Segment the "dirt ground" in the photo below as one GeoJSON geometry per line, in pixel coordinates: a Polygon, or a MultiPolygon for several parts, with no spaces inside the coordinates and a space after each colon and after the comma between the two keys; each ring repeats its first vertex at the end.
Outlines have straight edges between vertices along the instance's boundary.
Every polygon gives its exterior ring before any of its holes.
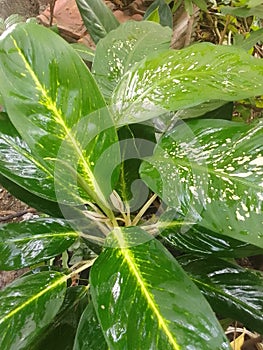
{"type": "MultiPolygon", "coordinates": [[[[0,185],[0,225],[11,222],[17,222],[22,220],[29,219],[35,212],[35,210],[29,207],[24,203],[15,198],[2,187],[0,185]]],[[[0,289],[1,289],[28,270],[26,269],[15,271],[0,271],[0,289]]]]}
{"type": "Polygon", "coordinates": [[[27,18],[37,16],[40,12],[42,10],[46,7],[49,1],[50,0],[0,0],[0,17],[4,19],[5,19],[12,14],[19,14],[27,18]]]}

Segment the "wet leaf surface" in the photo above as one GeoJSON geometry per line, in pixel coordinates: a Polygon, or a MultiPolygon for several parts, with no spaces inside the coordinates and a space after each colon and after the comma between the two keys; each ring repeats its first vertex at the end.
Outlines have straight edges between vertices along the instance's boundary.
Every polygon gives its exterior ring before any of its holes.
{"type": "Polygon", "coordinates": [[[45,261],[60,254],[73,244],[79,236],[65,220],[59,219],[46,218],[46,219],[31,220],[18,223],[9,223],[0,227],[0,268],[4,270],[13,270],[36,264],[42,261],[45,261]]]}
{"type": "Polygon", "coordinates": [[[140,61],[148,55],[154,55],[168,49],[169,49],[172,32],[169,28],[165,27],[165,28],[155,23],[146,21],[140,22],[129,21],[122,24],[115,30],[110,32],[105,38],[100,40],[97,46],[94,60],[92,68],[92,71],[97,81],[104,96],[109,100],[114,89],[125,73],[136,65],[140,61]]]}
{"type": "Polygon", "coordinates": [[[172,133],[163,137],[153,156],[148,158],[141,168],[141,174],[143,179],[153,190],[157,192],[164,201],[184,216],[187,222],[197,223],[205,228],[250,244],[263,248],[262,232],[263,216],[263,193],[262,172],[263,166],[262,149],[263,121],[250,125],[220,120],[198,120],[179,125],[172,133]]]}
{"type": "Polygon", "coordinates": [[[99,318],[104,335],[110,348],[119,349],[148,349],[152,348],[177,350],[189,347],[194,343],[196,348],[204,349],[230,349],[223,332],[210,308],[196,287],[181,268],[177,262],[163,246],[139,228],[125,228],[113,231],[107,243],[114,248],[106,248],[96,261],[91,270],[91,292],[96,312],[99,318]]]}
{"type": "Polygon", "coordinates": [[[100,349],[105,350],[109,349],[108,347],[101,328],[92,302],[91,301],[84,311],[81,317],[77,331],[73,350],[87,350],[85,349],[94,350],[100,349]]]}
{"type": "Polygon", "coordinates": [[[35,336],[48,324],[52,321],[62,304],[66,290],[66,281],[62,274],[55,272],[45,272],[32,276],[26,276],[17,280],[0,292],[1,303],[0,310],[1,314],[0,321],[0,332],[1,336],[0,343],[1,349],[5,350],[16,349],[23,349],[27,347],[35,336]]]}
{"type": "MultiPolygon", "coordinates": [[[[106,206],[106,199],[111,192],[110,185],[105,190],[105,174],[94,176],[94,166],[97,160],[110,145],[117,142],[117,135],[113,127],[113,123],[94,79],[88,69],[73,48],[57,35],[51,31],[33,23],[24,23],[15,27],[5,36],[0,39],[0,79],[6,83],[1,85],[0,90],[8,116],[16,129],[31,151],[31,158],[26,154],[21,162],[27,162],[24,158],[28,158],[41,170],[45,172],[44,180],[48,177],[48,191],[54,192],[56,187],[56,200],[64,204],[69,203],[80,204],[90,199],[101,203],[106,206]],[[93,149],[96,142],[96,150],[93,149]]],[[[109,158],[104,158],[104,169],[111,166],[109,158]]],[[[119,150],[116,146],[116,158],[119,150]]],[[[19,161],[22,156],[19,149],[19,161]]],[[[14,150],[12,157],[16,156],[14,150]]]]}
{"type": "Polygon", "coordinates": [[[218,315],[231,318],[241,322],[246,327],[252,329],[257,332],[261,332],[263,323],[263,278],[261,273],[243,268],[227,261],[214,258],[196,258],[191,256],[179,258],[179,261],[184,269],[190,274],[192,279],[202,292],[218,315]]]}
{"type": "MultiPolygon", "coordinates": [[[[53,319],[52,324],[47,326],[38,336],[32,343],[28,350],[56,349],[57,350],[72,350],[76,333],[80,318],[88,302],[87,289],[85,286],[76,286],[74,287],[69,287],[66,292],[65,298],[61,307],[55,318],[53,319]]],[[[90,348],[87,349],[91,350],[90,348]]]]}
{"type": "Polygon", "coordinates": [[[160,218],[160,219],[156,225],[159,231],[161,238],[163,244],[169,248],[186,253],[190,253],[195,255],[231,258],[241,258],[263,253],[263,249],[247,243],[232,238],[207,229],[197,224],[191,223],[188,224],[188,228],[183,217],[178,216],[174,210],[167,210],[160,218]]]}
{"type": "Polygon", "coordinates": [[[126,73],[116,88],[111,101],[116,122],[121,125],[123,124],[139,122],[161,116],[164,112],[186,109],[211,100],[233,101],[263,94],[263,61],[252,57],[243,50],[228,46],[216,46],[209,43],[199,43],[181,50],[168,50],[154,58],[147,58],[126,73]]]}

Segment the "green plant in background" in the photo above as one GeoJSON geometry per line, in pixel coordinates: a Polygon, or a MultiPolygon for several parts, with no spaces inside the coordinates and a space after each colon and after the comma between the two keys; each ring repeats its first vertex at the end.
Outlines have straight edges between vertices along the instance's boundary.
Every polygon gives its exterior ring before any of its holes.
{"type": "Polygon", "coordinates": [[[19,23],[23,21],[23,17],[20,16],[16,14],[14,14],[5,19],[0,18],[0,34],[2,34],[2,33],[13,25],[17,23],[19,23]]]}
{"type": "Polygon", "coordinates": [[[250,125],[228,121],[227,103],[263,94],[263,63],[241,49],[202,43],[177,51],[169,50],[171,29],[149,22],[130,22],[120,25],[102,5],[95,8],[95,1],[78,0],[78,5],[91,34],[97,44],[91,73],[74,49],[55,33],[34,23],[20,24],[5,32],[0,39],[0,93],[4,109],[0,118],[0,161],[1,183],[16,196],[46,215],[26,222],[3,224],[0,229],[0,268],[5,271],[30,266],[30,271],[1,291],[0,321],[1,349],[208,349],[231,349],[214,312],[222,319],[227,318],[238,320],[255,331],[261,332],[263,322],[262,309],[263,280],[261,274],[239,267],[233,259],[262,253],[262,201],[263,195],[262,172],[262,120],[250,125]],[[56,267],[49,261],[60,254],[75,249],[84,252],[75,256],[70,266],[56,267]],[[203,118],[208,111],[221,119],[203,118]],[[96,25],[91,25],[91,20],[96,19],[96,25]]]}

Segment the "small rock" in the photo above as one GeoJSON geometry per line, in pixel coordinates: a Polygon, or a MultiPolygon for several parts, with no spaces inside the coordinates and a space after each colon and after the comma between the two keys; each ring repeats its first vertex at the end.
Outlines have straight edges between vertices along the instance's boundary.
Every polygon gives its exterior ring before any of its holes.
{"type": "Polygon", "coordinates": [[[131,19],[136,20],[134,21],[139,21],[143,20],[143,16],[142,15],[137,13],[137,14],[132,15],[131,19]]]}
{"type": "Polygon", "coordinates": [[[114,12],[114,14],[118,21],[122,23],[130,19],[132,18],[130,16],[125,14],[126,13],[120,10],[118,10],[114,12]]]}

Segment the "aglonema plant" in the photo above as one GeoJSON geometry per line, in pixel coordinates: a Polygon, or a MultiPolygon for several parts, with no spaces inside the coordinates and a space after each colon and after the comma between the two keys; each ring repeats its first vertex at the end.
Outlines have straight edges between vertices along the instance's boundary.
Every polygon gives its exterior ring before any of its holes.
{"type": "MultiPolygon", "coordinates": [[[[263,62],[238,49],[202,43],[177,51],[169,49],[171,30],[150,22],[118,24],[113,19],[106,30],[101,22],[90,31],[97,44],[91,72],[72,47],[50,30],[33,23],[18,24],[4,33],[0,40],[0,89],[2,109],[0,127],[0,161],[1,183],[12,193],[42,213],[38,219],[2,225],[0,229],[0,268],[7,271],[29,266],[29,271],[0,292],[0,350],[19,349],[167,349],[231,349],[219,320],[230,319],[239,321],[252,330],[261,332],[263,324],[263,279],[260,273],[238,266],[234,259],[262,253],[263,246],[262,230],[263,170],[263,121],[246,124],[229,121],[226,106],[232,101],[263,94],[263,62]],[[54,264],[54,258],[62,254],[63,264],[54,264]],[[208,110],[213,118],[204,118],[208,110]]],[[[83,2],[79,1],[84,17],[83,2]]]]}

